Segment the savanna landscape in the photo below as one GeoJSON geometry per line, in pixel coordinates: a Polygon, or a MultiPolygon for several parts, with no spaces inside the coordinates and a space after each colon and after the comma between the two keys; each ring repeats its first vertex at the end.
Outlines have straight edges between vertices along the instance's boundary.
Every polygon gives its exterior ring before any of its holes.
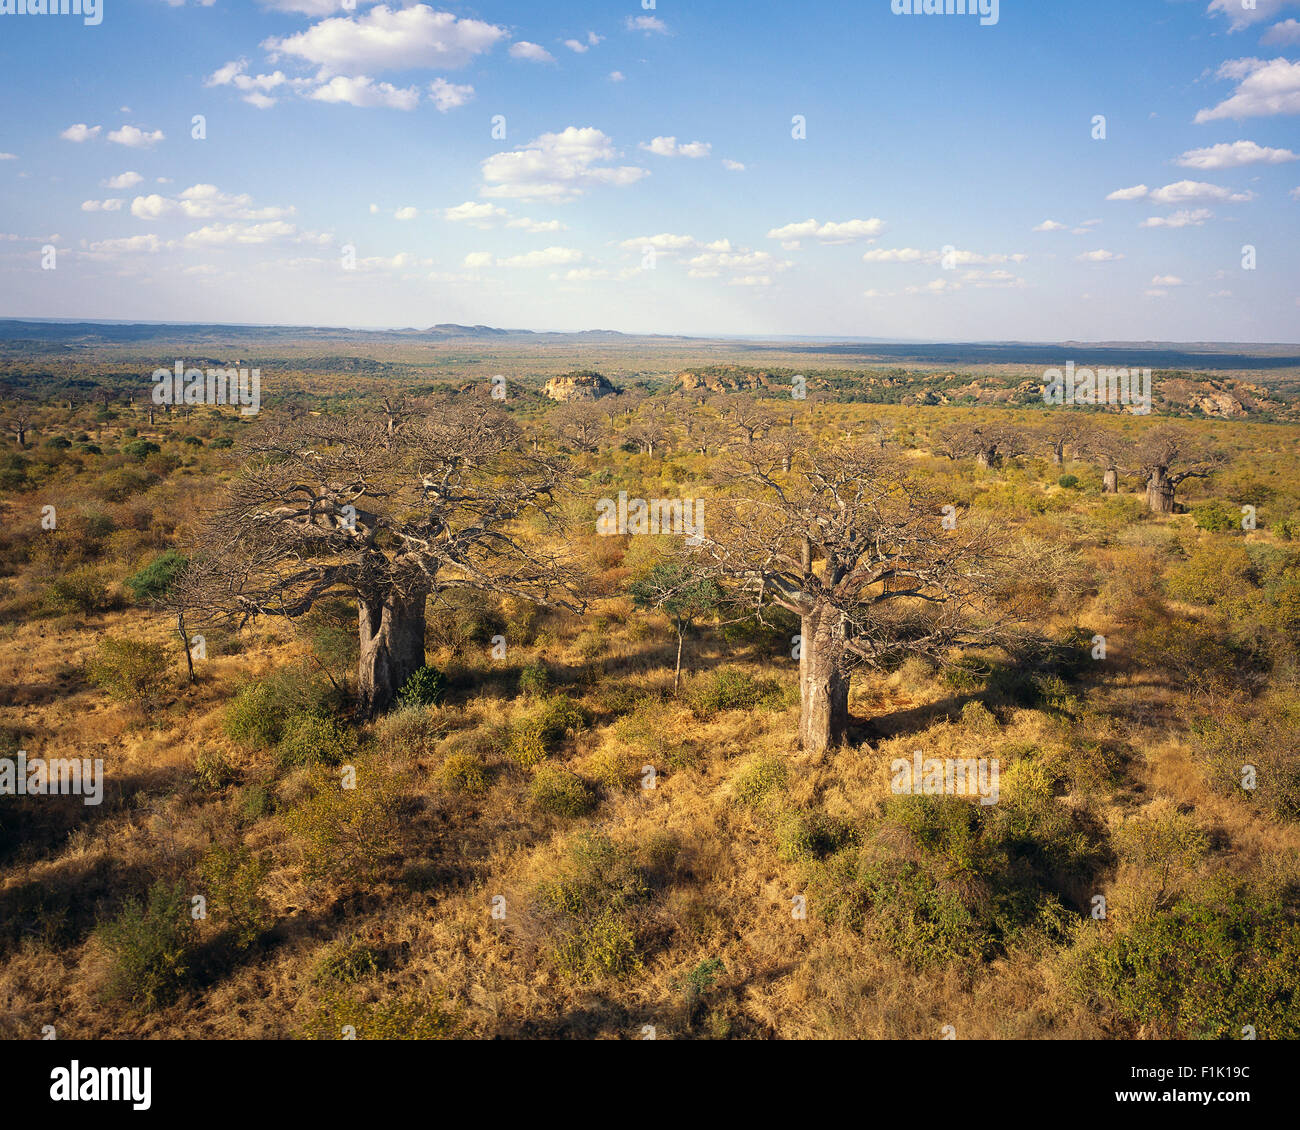
{"type": "MultiPolygon", "coordinates": [[[[219,346],[263,369],[262,409],[153,404],[133,344],[9,345],[5,365],[0,722],[6,755],[103,759],[103,803],[72,796],[4,797],[0,814],[1,1023],[13,1039],[51,1024],[76,1037],[299,1038],[505,1038],[842,1038],[1066,1038],[1296,1038],[1300,578],[1294,368],[1156,372],[1154,387],[1179,393],[1147,415],[1101,407],[1046,408],[1019,371],[808,354],[762,365],[758,348],[703,342],[503,343],[482,352],[468,329],[456,342],[334,342],[351,366],[250,337],[219,346]],[[996,804],[961,795],[898,795],[896,761],[924,758],[996,760],[996,804]],[[601,500],[689,500],[686,523],[603,528],[601,500]]],[[[149,349],[199,357],[214,344],[176,339],[149,349]]]]}

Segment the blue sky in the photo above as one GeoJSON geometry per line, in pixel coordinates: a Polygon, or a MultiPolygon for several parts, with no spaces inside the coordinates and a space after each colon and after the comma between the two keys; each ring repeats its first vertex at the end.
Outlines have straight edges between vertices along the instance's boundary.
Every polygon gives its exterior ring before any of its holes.
{"type": "Polygon", "coordinates": [[[19,0],[0,0],[0,79],[9,111],[0,122],[0,315],[402,326],[463,322],[541,329],[675,333],[800,334],[986,340],[1300,341],[1300,0],[1105,0],[1000,0],[995,24],[970,15],[894,14],[902,0],[691,2],[404,3],[330,0],[102,0],[102,18],[11,13],[19,0]],[[1255,247],[1255,270],[1243,268],[1244,246],[1255,247]],[[204,116],[206,137],[192,137],[194,115],[204,116]]]}

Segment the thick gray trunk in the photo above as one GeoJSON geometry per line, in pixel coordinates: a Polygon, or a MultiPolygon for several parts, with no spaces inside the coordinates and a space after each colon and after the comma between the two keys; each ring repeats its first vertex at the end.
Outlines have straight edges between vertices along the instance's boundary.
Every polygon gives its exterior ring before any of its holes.
{"type": "Polygon", "coordinates": [[[1117,469],[1112,468],[1105,471],[1103,480],[1105,493],[1118,493],[1118,474],[1117,469]]]}
{"type": "Polygon", "coordinates": [[[844,640],[841,616],[833,607],[825,606],[814,610],[801,618],[800,678],[801,704],[799,733],[801,749],[811,753],[822,753],[832,746],[842,744],[847,732],[849,680],[841,665],[844,654],[844,640]]]}
{"type": "Polygon", "coordinates": [[[358,599],[360,656],[359,663],[358,711],[362,717],[372,717],[391,708],[398,692],[409,677],[425,663],[425,611],[428,589],[406,595],[391,591],[381,597],[358,599]]]}
{"type": "Polygon", "coordinates": [[[1169,514],[1174,513],[1174,500],[1175,490],[1174,486],[1163,469],[1157,469],[1149,478],[1147,487],[1148,503],[1152,513],[1169,514]]]}

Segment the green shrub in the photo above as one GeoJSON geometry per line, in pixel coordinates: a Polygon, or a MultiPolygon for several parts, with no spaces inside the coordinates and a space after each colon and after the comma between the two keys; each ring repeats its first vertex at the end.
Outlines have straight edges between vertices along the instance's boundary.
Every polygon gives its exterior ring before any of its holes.
{"type": "Polygon", "coordinates": [[[518,682],[518,689],[520,694],[532,697],[545,697],[550,685],[550,677],[549,670],[545,664],[539,660],[532,663],[521,669],[518,682]]]}
{"type": "Polygon", "coordinates": [[[50,582],[48,591],[51,604],[58,610],[80,612],[86,615],[93,615],[113,608],[117,602],[111,596],[103,569],[95,566],[84,565],[72,569],[50,582]]]}
{"type": "Polygon", "coordinates": [[[228,931],[230,938],[238,949],[247,949],[270,925],[273,920],[266,902],[261,896],[261,887],[269,871],[269,864],[265,859],[256,857],[245,846],[229,847],[215,844],[200,862],[198,872],[207,900],[209,917],[228,931]]]}
{"type": "Polygon", "coordinates": [[[150,1010],[172,1002],[188,980],[194,935],[194,928],[189,899],[181,882],[171,886],[160,879],[150,888],[146,902],[129,899],[116,919],[100,928],[99,937],[110,955],[111,963],[107,992],[109,996],[150,1010]]]}
{"type": "Polygon", "coordinates": [[[161,448],[158,444],[142,439],[137,439],[124,445],[121,453],[138,461],[143,461],[148,455],[161,452],[161,448]]]}
{"type": "Polygon", "coordinates": [[[1241,513],[1224,503],[1213,501],[1192,508],[1191,513],[1198,528],[1214,532],[1230,532],[1241,529],[1241,513]]]}
{"type": "Polygon", "coordinates": [[[597,799],[591,786],[577,775],[556,767],[542,765],[535,773],[530,790],[530,800],[540,811],[554,815],[573,818],[589,814],[597,806],[597,799]]]}
{"type": "Polygon", "coordinates": [[[165,596],[183,572],[187,563],[185,556],[174,550],[169,550],[155,558],[147,565],[125,581],[136,601],[157,600],[165,596]]]}
{"type": "Polygon", "coordinates": [[[217,449],[228,449],[234,447],[234,442],[233,438],[226,436],[218,436],[212,440],[210,446],[217,449]]]}
{"type": "Polygon", "coordinates": [[[91,681],[103,689],[115,700],[137,704],[146,712],[151,711],[167,688],[165,679],[171,665],[165,646],[144,641],[111,637],[104,637],[100,642],[96,653],[87,665],[87,673],[91,681]]]}
{"type": "Polygon", "coordinates": [[[263,681],[246,683],[237,690],[224,715],[224,724],[227,734],[234,740],[256,747],[269,747],[277,744],[284,734],[286,725],[295,715],[310,714],[325,717],[330,714],[335,699],[332,688],[308,677],[299,669],[292,668],[276,672],[263,681]]]}
{"type": "Polygon", "coordinates": [[[382,954],[353,936],[347,939],[342,939],[328,946],[316,964],[312,976],[313,981],[320,983],[355,984],[380,972],[385,964],[382,954]]]}
{"type": "Polygon", "coordinates": [[[1078,477],[1072,474],[1067,474],[1061,476],[1058,480],[1058,485],[1064,489],[1074,489],[1079,485],[1079,481],[1078,477]]]}
{"type": "Polygon", "coordinates": [[[195,783],[201,788],[211,791],[218,791],[235,780],[237,775],[222,751],[213,749],[204,749],[198,755],[195,761],[194,772],[195,783]]]}
{"type": "Polygon", "coordinates": [[[442,673],[430,666],[426,665],[413,672],[398,692],[397,701],[398,707],[437,705],[442,699],[445,689],[445,681],[442,673]]]}
{"type": "Polygon", "coordinates": [[[333,719],[312,714],[302,714],[290,718],[283,726],[282,736],[277,746],[277,762],[282,767],[322,765],[339,765],[354,755],[357,747],[355,735],[333,719]]]}
{"type": "Polygon", "coordinates": [[[490,777],[488,767],[482,756],[476,752],[464,751],[450,754],[444,761],[439,774],[442,784],[449,789],[471,795],[479,795],[487,791],[490,784],[490,777]]]}
{"type": "Polygon", "coordinates": [[[243,823],[252,824],[274,812],[274,798],[270,790],[263,784],[254,784],[247,787],[242,791],[239,803],[239,814],[243,823]]]}
{"type": "Polygon", "coordinates": [[[697,715],[706,716],[722,711],[735,709],[752,710],[761,707],[778,707],[783,705],[785,696],[780,684],[774,680],[760,679],[737,667],[723,667],[695,679],[688,693],[689,702],[697,715]]]}
{"type": "Polygon", "coordinates": [[[784,790],[787,778],[787,770],[784,762],[774,757],[759,757],[749,762],[737,776],[732,788],[732,796],[738,804],[750,808],[758,808],[772,794],[784,790]]]}
{"type": "Polygon", "coordinates": [[[305,872],[309,878],[361,881],[374,879],[398,847],[400,827],[398,816],[400,798],[397,779],[389,774],[383,764],[371,759],[357,765],[355,788],[343,788],[339,773],[318,768],[313,774],[311,795],[293,808],[286,817],[287,827],[303,846],[305,872]]]}
{"type": "Polygon", "coordinates": [[[1072,970],[1071,985],[1081,998],[1102,1003],[1133,1024],[1142,1025],[1160,1039],[1241,1039],[1246,1025],[1254,1029],[1258,1039],[1293,1040],[1300,1038],[1300,931],[1295,908],[1277,895],[1238,881],[1223,881],[1203,897],[1182,899],[1169,909],[1140,919],[1123,932],[1099,940],[1084,949],[1072,970]]]}
{"type": "Polygon", "coordinates": [[[536,708],[510,725],[507,752],[523,768],[535,767],[554,753],[566,736],[579,732],[590,720],[590,715],[581,705],[562,695],[545,700],[536,708]]]}
{"type": "Polygon", "coordinates": [[[367,1002],[341,989],[326,993],[301,1033],[308,1039],[335,1040],[342,1038],[346,1031],[358,1040],[454,1040],[460,1035],[462,1023],[458,1014],[443,1003],[423,996],[411,996],[367,1002]]]}

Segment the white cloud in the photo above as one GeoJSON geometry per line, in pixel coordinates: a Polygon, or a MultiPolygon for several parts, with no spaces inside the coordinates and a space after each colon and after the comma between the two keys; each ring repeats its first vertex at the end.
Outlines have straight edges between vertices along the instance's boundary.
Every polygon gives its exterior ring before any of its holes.
{"type": "Polygon", "coordinates": [[[212,184],[198,184],[185,189],[175,198],[164,197],[158,194],[137,197],[132,201],[131,214],[139,219],[154,220],[169,215],[177,215],[196,220],[219,219],[257,221],[278,220],[293,214],[294,208],[268,207],[254,208],[251,196],[245,194],[233,195],[224,193],[212,184]]]}
{"type": "Polygon", "coordinates": [[[1285,8],[1295,5],[1296,0],[1253,0],[1248,8],[1244,0],[1212,0],[1206,12],[1211,15],[1221,14],[1229,18],[1230,22],[1229,32],[1236,32],[1255,24],[1276,18],[1285,8]]]}
{"type": "Polygon", "coordinates": [[[723,167],[729,171],[741,172],[745,171],[746,166],[740,162],[725,158],[721,160],[723,167]]]}
{"type": "Polygon", "coordinates": [[[254,224],[234,223],[209,225],[188,234],[183,241],[190,246],[223,246],[235,244],[245,245],[262,244],[296,235],[298,230],[291,224],[281,221],[273,221],[268,223],[254,224]]]}
{"type": "Polygon", "coordinates": [[[819,223],[814,219],[792,223],[768,231],[767,238],[788,242],[809,238],[825,244],[840,245],[874,238],[882,232],[885,226],[884,221],[878,218],[819,223]]]}
{"type": "Polygon", "coordinates": [[[657,136],[649,142],[640,142],[637,148],[665,157],[679,156],[698,159],[708,157],[711,152],[712,144],[697,141],[679,145],[676,138],[672,136],[657,136]]]}
{"type": "Polygon", "coordinates": [[[1180,287],[1184,285],[1183,280],[1179,277],[1171,275],[1158,275],[1152,278],[1151,283],[1153,287],[1165,288],[1172,287],[1180,287]]]}
{"type": "Polygon", "coordinates": [[[144,179],[138,172],[128,171],[102,181],[100,186],[112,189],[119,190],[132,188],[141,183],[144,179]]]}
{"type": "Polygon", "coordinates": [[[574,39],[566,39],[563,44],[575,53],[586,53],[589,49],[589,45],[578,40],[574,39]]]}
{"type": "Polygon", "coordinates": [[[719,251],[707,251],[687,261],[689,277],[708,278],[717,277],[724,272],[738,272],[752,276],[753,270],[782,271],[793,265],[789,261],[777,259],[768,252],[743,250],[734,251],[723,250],[719,251]]]}
{"type": "Polygon", "coordinates": [[[912,263],[917,262],[946,265],[952,268],[975,265],[998,265],[1010,263],[1022,263],[1029,257],[1023,253],[996,253],[984,254],[950,248],[940,251],[930,251],[911,248],[871,249],[864,253],[862,261],[880,263],[912,263]]]}
{"type": "Polygon", "coordinates": [[[618,156],[609,137],[594,127],[570,127],[559,133],[545,133],[520,149],[492,155],[481,162],[485,185],[481,193],[485,197],[498,198],[572,200],[590,188],[602,185],[627,186],[648,175],[647,170],[634,166],[616,166],[606,163],[618,156]]]}
{"type": "Polygon", "coordinates": [[[605,37],[599,35],[593,31],[589,31],[587,34],[587,41],[590,46],[597,46],[603,41],[605,37]]]}
{"type": "Polygon", "coordinates": [[[608,77],[611,82],[621,82],[625,81],[625,76],[621,71],[615,70],[610,73],[608,77]]]}
{"type": "Polygon", "coordinates": [[[1261,38],[1261,43],[1271,45],[1291,45],[1300,44],[1300,22],[1295,19],[1289,19],[1272,27],[1261,38]]]}
{"type": "Polygon", "coordinates": [[[1300,159],[1299,155],[1287,149],[1263,147],[1252,141],[1240,140],[1233,143],[1221,143],[1209,147],[1191,150],[1182,154],[1176,163],[1183,167],[1211,170],[1232,168],[1255,164],[1279,164],[1300,159]]]}
{"type": "MultiPolygon", "coordinates": [[[[250,75],[246,73],[248,61],[242,58],[228,62],[211,74],[205,81],[206,87],[232,85],[243,94],[245,101],[261,109],[274,105],[276,101],[267,93],[291,82],[279,69],[270,74],[250,75]]],[[[295,80],[291,85],[300,85],[307,80],[295,80]]]]}
{"type": "Polygon", "coordinates": [[[1080,261],[1091,262],[1105,262],[1116,261],[1124,258],[1124,254],[1116,253],[1103,249],[1099,249],[1092,251],[1083,253],[1077,257],[1080,261]]]}
{"type": "Polygon", "coordinates": [[[531,234],[547,233],[567,230],[566,226],[556,220],[544,221],[537,221],[527,217],[519,217],[508,220],[506,227],[524,230],[531,234]]]}
{"type": "Polygon", "coordinates": [[[1299,186],[1291,190],[1290,196],[1294,199],[1300,200],[1300,186],[1299,186]]]}
{"type": "Polygon", "coordinates": [[[650,16],[641,16],[637,17],[627,17],[625,24],[628,31],[642,31],[648,33],[668,34],[668,29],[665,23],[656,17],[650,16]]]}
{"type": "Polygon", "coordinates": [[[395,210],[394,214],[394,218],[400,221],[408,221],[417,218],[419,214],[419,208],[412,206],[405,206],[395,210]]]}
{"type": "Polygon", "coordinates": [[[267,40],[264,46],[269,50],[293,56],[338,71],[378,71],[424,68],[460,68],[507,36],[506,29],[485,22],[436,11],[424,4],[394,10],[382,5],[363,15],[325,19],[304,31],[284,38],[267,40]]]}
{"type": "Polygon", "coordinates": [[[1035,232],[1054,232],[1064,230],[1067,225],[1050,219],[1044,221],[1032,229],[1035,232]]]}
{"type": "Polygon", "coordinates": [[[101,201],[87,200],[81,204],[81,210],[85,212],[113,212],[120,211],[124,205],[124,201],[118,197],[101,201]]]}
{"type": "Polygon", "coordinates": [[[4,152],[0,152],[0,161],[7,160],[13,160],[17,159],[16,154],[4,152]]]}
{"type": "Polygon", "coordinates": [[[1128,201],[1146,198],[1156,204],[1176,205],[1198,200],[1208,200],[1235,203],[1247,202],[1255,198],[1251,191],[1237,192],[1221,186],[1184,179],[1153,190],[1144,185],[1118,190],[1108,195],[1107,200],[1118,201],[1128,201]]]}
{"type": "Polygon", "coordinates": [[[155,130],[151,132],[144,131],[133,125],[124,125],[120,129],[110,132],[107,136],[107,141],[133,148],[148,148],[163,140],[165,136],[161,130],[155,130]]]}
{"type": "Polygon", "coordinates": [[[459,205],[445,209],[442,217],[451,222],[461,222],[482,228],[490,227],[497,221],[506,219],[509,214],[506,209],[489,203],[467,201],[459,205]]]}
{"type": "Polygon", "coordinates": [[[1217,78],[1237,81],[1238,85],[1233,95],[1215,107],[1198,111],[1194,120],[1197,124],[1224,119],[1240,120],[1249,117],[1260,117],[1300,113],[1300,62],[1293,63],[1281,57],[1269,61],[1247,58],[1227,61],[1218,69],[1217,78]]]}
{"type": "Polygon", "coordinates": [[[513,268],[530,268],[567,265],[581,261],[586,256],[576,249],[554,246],[545,249],[533,251],[503,259],[495,259],[489,252],[475,252],[465,256],[464,267],[478,268],[495,266],[513,268]]]}
{"type": "Polygon", "coordinates": [[[444,78],[438,78],[430,84],[429,91],[436,107],[439,111],[444,113],[467,103],[474,96],[474,87],[470,85],[461,85],[453,84],[444,78]]]}
{"type": "Polygon", "coordinates": [[[1197,209],[1193,210],[1179,210],[1166,217],[1150,217],[1143,221],[1140,226],[1144,228],[1155,228],[1159,227],[1178,228],[1190,226],[1201,226],[1209,219],[1213,217],[1213,213],[1207,209],[1197,209]]]}
{"type": "Polygon", "coordinates": [[[89,126],[83,122],[70,126],[60,133],[61,139],[79,143],[95,138],[101,131],[101,126],[89,126]]]}
{"type": "MultiPolygon", "coordinates": [[[[691,250],[702,249],[703,245],[693,236],[669,233],[662,233],[652,236],[635,237],[621,242],[620,247],[628,250],[641,251],[647,248],[652,248],[659,253],[671,253],[681,250],[691,250]]],[[[728,248],[716,248],[723,251],[728,248]]]]}
{"type": "Polygon", "coordinates": [[[89,244],[89,250],[96,253],[141,252],[155,253],[170,245],[161,241],[154,233],[129,237],[111,239],[89,244]]]}
{"type": "Polygon", "coordinates": [[[904,289],[906,294],[942,294],[961,289],[961,284],[947,279],[938,278],[923,286],[910,286],[904,289]]]}
{"type": "Polygon", "coordinates": [[[419,101],[419,92],[416,87],[398,88],[387,82],[375,82],[369,77],[363,75],[355,77],[336,76],[327,83],[311,92],[312,99],[330,103],[344,103],[363,108],[389,108],[409,111],[415,108],[419,101]]]}
{"type": "Polygon", "coordinates": [[[550,279],[560,281],[585,281],[609,277],[609,272],[603,268],[586,268],[573,268],[562,274],[551,274],[550,279]]]}
{"type": "Polygon", "coordinates": [[[513,44],[509,50],[509,54],[512,58],[536,62],[555,62],[554,57],[543,46],[527,41],[520,41],[513,44]]]}

